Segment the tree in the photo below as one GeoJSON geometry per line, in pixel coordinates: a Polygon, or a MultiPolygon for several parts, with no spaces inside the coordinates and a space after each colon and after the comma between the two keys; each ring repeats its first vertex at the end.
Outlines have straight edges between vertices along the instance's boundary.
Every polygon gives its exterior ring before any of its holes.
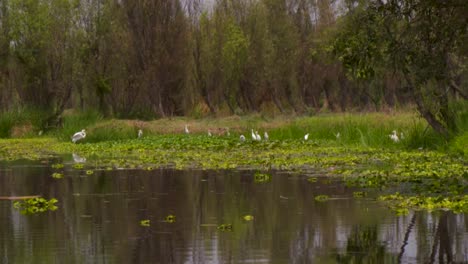
{"type": "Polygon", "coordinates": [[[381,68],[391,69],[396,73],[402,76],[412,100],[416,104],[418,112],[423,116],[434,130],[448,138],[456,129],[454,121],[456,113],[450,110],[449,102],[453,99],[450,88],[456,86],[455,81],[462,65],[466,65],[466,53],[463,49],[467,37],[468,13],[468,2],[461,0],[438,1],[432,0],[391,0],[389,1],[369,1],[352,10],[342,22],[342,27],[332,45],[331,49],[349,71],[350,75],[356,79],[364,79],[381,78],[381,68]]]}

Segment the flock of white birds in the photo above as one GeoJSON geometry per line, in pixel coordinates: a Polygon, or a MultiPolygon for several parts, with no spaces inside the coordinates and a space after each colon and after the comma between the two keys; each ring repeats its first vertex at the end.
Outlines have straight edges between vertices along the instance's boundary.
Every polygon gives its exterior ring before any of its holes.
{"type": "MultiPolygon", "coordinates": [[[[86,132],[84,128],[83,130],[74,134],[71,138],[73,143],[75,143],[85,138],[86,136],[86,132]]],[[[392,141],[396,143],[398,143],[400,140],[404,139],[404,134],[401,132],[399,137],[396,130],[393,130],[391,134],[389,136],[392,141]]],[[[251,129],[251,136],[253,141],[260,141],[263,139],[262,138],[258,132],[251,129]]],[[[190,134],[190,132],[187,123],[184,128],[185,135],[186,134],[190,134]]],[[[269,140],[269,136],[267,132],[265,130],[264,135],[264,140],[268,141],[269,140]]],[[[143,136],[143,132],[140,128],[137,135],[139,139],[143,136]]],[[[240,135],[239,139],[241,142],[245,142],[246,138],[244,135],[240,135]]],[[[340,132],[339,132],[335,134],[334,134],[337,140],[341,138],[340,132]]],[[[308,133],[304,135],[304,139],[306,142],[309,138],[309,133],[308,133]]],[[[212,134],[210,130],[208,130],[208,136],[212,137],[212,134]]],[[[229,130],[228,128],[226,131],[226,135],[228,136],[230,135],[229,130]]]]}

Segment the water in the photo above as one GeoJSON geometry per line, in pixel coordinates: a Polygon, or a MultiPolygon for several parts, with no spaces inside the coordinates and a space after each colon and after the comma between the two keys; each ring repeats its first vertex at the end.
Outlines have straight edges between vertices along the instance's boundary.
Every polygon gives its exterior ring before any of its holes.
{"type": "Polygon", "coordinates": [[[354,189],[346,187],[342,182],[319,177],[316,183],[307,182],[307,176],[273,172],[270,182],[255,183],[253,171],[199,171],[155,170],[151,171],[131,170],[97,171],[88,176],[85,170],[77,170],[67,166],[61,170],[65,176],[62,180],[52,178],[53,169],[47,164],[21,162],[0,165],[0,196],[42,195],[47,198],[56,197],[59,201],[57,211],[36,215],[23,216],[17,211],[10,200],[0,200],[0,263],[445,263],[449,260],[459,263],[468,263],[468,223],[466,216],[443,212],[432,213],[412,212],[406,216],[398,216],[370,197],[363,199],[352,199],[354,189]],[[332,198],[324,203],[313,200],[315,195],[328,195],[332,198]],[[221,231],[217,227],[223,224],[232,224],[232,230],[221,231]],[[167,215],[176,215],[176,221],[171,223],[164,221],[167,215]],[[150,220],[150,227],[140,226],[140,220],[150,220]],[[254,221],[244,221],[244,215],[253,215],[254,221]]]}

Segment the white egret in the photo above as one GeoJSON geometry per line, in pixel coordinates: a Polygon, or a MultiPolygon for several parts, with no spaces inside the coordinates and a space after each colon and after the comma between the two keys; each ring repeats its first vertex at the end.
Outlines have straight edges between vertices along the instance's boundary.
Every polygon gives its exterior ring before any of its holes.
{"type": "Polygon", "coordinates": [[[269,140],[269,136],[267,132],[265,130],[264,134],[264,138],[267,142],[269,140]]]}
{"type": "Polygon", "coordinates": [[[140,128],[138,131],[138,138],[141,138],[143,136],[143,132],[140,128]]]}
{"type": "Polygon", "coordinates": [[[304,136],[304,140],[307,141],[309,137],[309,133],[308,133],[304,136]]]}
{"type": "Polygon", "coordinates": [[[240,135],[240,141],[243,142],[245,141],[245,136],[244,135],[240,135]]]}
{"type": "Polygon", "coordinates": [[[38,136],[42,136],[43,132],[43,130],[41,130],[38,132],[38,136]]]}
{"type": "Polygon", "coordinates": [[[86,137],[86,133],[84,128],[83,130],[74,134],[71,139],[72,139],[72,142],[75,143],[80,140],[86,137]]]}
{"type": "Polygon", "coordinates": [[[211,131],[209,129],[208,131],[208,136],[211,137],[212,135],[211,131]]]}
{"type": "Polygon", "coordinates": [[[258,132],[259,131],[254,132],[256,133],[256,139],[257,141],[261,141],[261,137],[258,132]]]}
{"type": "Polygon", "coordinates": [[[340,135],[341,137],[340,132],[339,132],[335,134],[335,136],[337,140],[340,139],[340,135]]]}
{"type": "Polygon", "coordinates": [[[390,139],[396,143],[399,142],[400,139],[399,138],[397,134],[397,132],[398,131],[394,130],[393,129],[392,134],[389,135],[390,139]]]}
{"type": "Polygon", "coordinates": [[[188,126],[186,123],[184,130],[186,134],[189,134],[190,132],[188,128],[188,126]]]}
{"type": "Polygon", "coordinates": [[[257,139],[255,134],[252,128],[251,131],[252,140],[256,141],[257,139]]]}

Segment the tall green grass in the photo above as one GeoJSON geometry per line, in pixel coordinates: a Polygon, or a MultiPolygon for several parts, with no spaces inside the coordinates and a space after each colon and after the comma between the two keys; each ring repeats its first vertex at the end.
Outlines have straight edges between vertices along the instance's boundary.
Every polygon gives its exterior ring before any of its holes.
{"type": "Polygon", "coordinates": [[[327,115],[301,118],[292,123],[291,125],[276,129],[270,132],[270,137],[277,139],[292,139],[290,138],[302,139],[306,133],[309,133],[309,140],[332,142],[344,145],[355,145],[367,147],[414,148],[436,148],[445,142],[443,138],[432,131],[424,120],[412,114],[403,114],[391,115],[380,113],[368,113],[366,114],[331,114],[327,115]],[[389,136],[393,130],[397,131],[400,138],[400,142],[396,143],[391,140],[389,136]],[[337,133],[341,134],[339,138],[335,137],[337,133]],[[403,132],[403,138],[400,137],[403,132]]]}
{"type": "Polygon", "coordinates": [[[138,128],[131,126],[124,122],[119,122],[119,120],[107,120],[95,125],[90,127],[87,131],[87,137],[82,141],[91,143],[95,142],[108,141],[122,140],[129,139],[133,139],[137,138],[138,128]]]}
{"type": "Polygon", "coordinates": [[[65,114],[63,117],[62,124],[62,128],[55,131],[55,136],[61,140],[65,141],[69,141],[74,134],[84,129],[88,130],[89,128],[97,123],[103,119],[102,115],[99,112],[92,110],[84,112],[79,113],[65,114]]]}
{"type": "Polygon", "coordinates": [[[5,112],[0,115],[0,138],[6,138],[10,137],[12,128],[15,124],[16,115],[12,112],[5,112]]]}
{"type": "Polygon", "coordinates": [[[27,125],[31,129],[28,131],[24,131],[23,137],[32,137],[36,136],[39,131],[42,130],[42,126],[44,122],[45,112],[43,111],[31,108],[21,108],[16,110],[0,113],[0,138],[7,138],[11,137],[13,130],[15,126],[27,125]]]}
{"type": "Polygon", "coordinates": [[[91,143],[105,141],[132,139],[137,137],[138,128],[124,121],[112,119],[110,120],[105,120],[99,112],[95,111],[86,111],[88,112],[66,114],[63,119],[63,127],[56,131],[56,137],[63,141],[71,141],[71,137],[76,133],[84,129],[86,130],[86,135],[85,139],[78,141],[81,143],[91,143]]]}

